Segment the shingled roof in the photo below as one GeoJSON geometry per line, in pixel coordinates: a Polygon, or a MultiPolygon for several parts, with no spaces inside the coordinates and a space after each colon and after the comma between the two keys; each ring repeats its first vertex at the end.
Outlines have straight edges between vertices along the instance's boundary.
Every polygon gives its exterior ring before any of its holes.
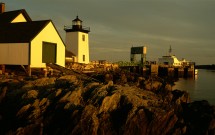
{"type": "Polygon", "coordinates": [[[51,23],[51,20],[44,20],[42,21],[36,21],[24,22],[14,23],[0,24],[0,43],[26,43],[31,41],[50,21],[51,23]]]}
{"type": "Polygon", "coordinates": [[[27,22],[32,21],[30,17],[25,10],[26,9],[23,9],[19,10],[11,11],[0,13],[0,24],[5,23],[11,23],[21,12],[25,18],[27,21],[27,22]]]}

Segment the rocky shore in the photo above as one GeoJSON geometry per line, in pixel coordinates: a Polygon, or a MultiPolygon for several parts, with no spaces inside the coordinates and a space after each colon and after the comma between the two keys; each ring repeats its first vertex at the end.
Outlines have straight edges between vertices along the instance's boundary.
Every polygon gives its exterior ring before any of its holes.
{"type": "Polygon", "coordinates": [[[13,135],[13,134],[22,135],[27,135],[31,134],[40,135],[45,134],[50,135],[66,134],[114,135],[130,135],[134,134],[151,135],[215,135],[215,107],[210,105],[207,101],[199,101],[191,102],[187,92],[178,90],[172,90],[172,84],[167,80],[156,77],[142,77],[130,73],[122,72],[107,72],[109,73],[94,74],[89,77],[85,75],[65,75],[42,78],[38,77],[1,77],[0,82],[0,134],[13,135]]]}

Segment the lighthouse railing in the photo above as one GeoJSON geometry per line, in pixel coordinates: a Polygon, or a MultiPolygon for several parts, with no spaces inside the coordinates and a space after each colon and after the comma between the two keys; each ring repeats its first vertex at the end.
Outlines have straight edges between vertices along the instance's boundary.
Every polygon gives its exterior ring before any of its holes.
{"type": "MultiPolygon", "coordinates": [[[[64,30],[72,30],[73,29],[73,25],[67,25],[69,26],[64,26],[64,30]]],[[[90,27],[82,26],[82,30],[90,31],[90,27]]]]}

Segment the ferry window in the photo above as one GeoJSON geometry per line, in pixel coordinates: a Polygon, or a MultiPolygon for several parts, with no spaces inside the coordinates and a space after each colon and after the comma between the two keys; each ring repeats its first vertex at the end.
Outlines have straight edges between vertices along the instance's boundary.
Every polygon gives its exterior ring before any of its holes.
{"type": "Polygon", "coordinates": [[[85,55],[83,55],[83,61],[85,61],[85,55]]]}
{"type": "Polygon", "coordinates": [[[82,41],[85,41],[85,35],[82,35],[82,41]]]}

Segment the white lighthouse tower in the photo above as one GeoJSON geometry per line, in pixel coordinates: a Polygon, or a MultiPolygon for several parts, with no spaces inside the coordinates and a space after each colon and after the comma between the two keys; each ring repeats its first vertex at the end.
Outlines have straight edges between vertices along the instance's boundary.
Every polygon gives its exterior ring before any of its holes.
{"type": "Polygon", "coordinates": [[[75,62],[87,64],[89,63],[89,42],[88,33],[90,32],[90,28],[88,27],[83,27],[82,25],[82,21],[77,17],[72,22],[72,26],[65,26],[64,29],[66,32],[66,40],[65,38],[66,49],[71,52],[76,56],[75,62]]]}

